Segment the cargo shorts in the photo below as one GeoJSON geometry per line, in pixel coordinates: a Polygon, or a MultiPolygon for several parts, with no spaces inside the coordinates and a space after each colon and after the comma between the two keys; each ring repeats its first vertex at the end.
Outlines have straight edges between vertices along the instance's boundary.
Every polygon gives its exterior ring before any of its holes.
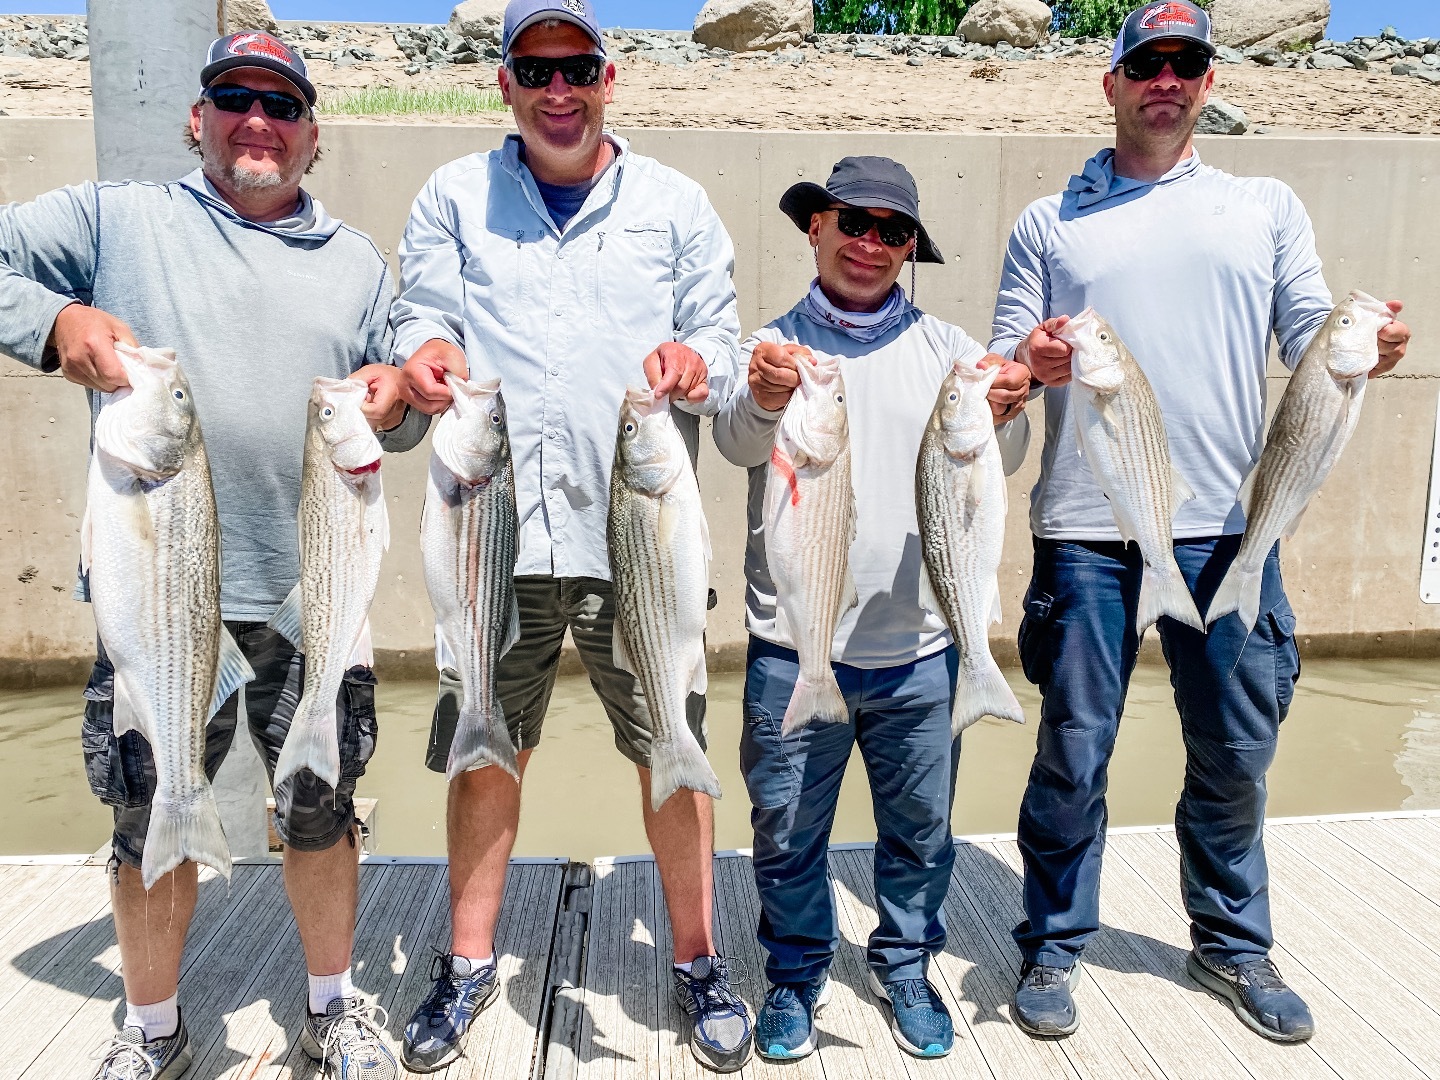
{"type": "MultiPolygon", "coordinates": [[[[614,598],[612,583],[601,579],[522,576],[515,578],[521,636],[499,664],[497,675],[499,696],[511,739],[518,752],[539,746],[542,725],[556,680],[562,644],[567,627],[594,689],[611,721],[617,750],[636,765],[649,769],[653,724],[642,690],[634,674],[616,667],[613,660],[614,598]]],[[[439,689],[425,765],[433,771],[445,773],[463,694],[459,673],[447,668],[440,672],[439,689]]],[[[706,747],[704,695],[691,693],[686,704],[686,721],[702,749],[706,747]]]]}
{"type": "MultiPolygon", "coordinates": [[[[373,672],[359,665],[346,672],[339,695],[341,773],[337,790],[304,769],[275,789],[275,831],[285,845],[300,851],[325,851],[351,832],[355,821],[353,799],[355,787],[375,749],[377,734],[373,672]]],[[[149,742],[136,730],[117,737],[113,727],[113,668],[101,643],[85,694],[86,703],[82,736],[86,773],[92,792],[114,811],[113,853],[117,859],[139,869],[156,785],[156,770],[149,742]]],[[[256,678],[245,686],[247,724],[273,787],[274,769],[304,686],[304,657],[283,637],[262,623],[229,622],[225,623],[255,672],[256,678]]],[[[207,725],[204,760],[205,773],[212,782],[231,746],[238,723],[239,692],[226,701],[207,725]]]]}

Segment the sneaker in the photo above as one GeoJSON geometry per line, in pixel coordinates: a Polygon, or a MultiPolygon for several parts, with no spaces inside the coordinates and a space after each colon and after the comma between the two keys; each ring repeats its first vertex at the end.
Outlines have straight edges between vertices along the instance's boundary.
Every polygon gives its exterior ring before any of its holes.
{"type": "Polygon", "coordinates": [[[753,1044],[753,1032],[749,1013],[743,1001],[730,989],[728,961],[719,956],[701,956],[694,960],[688,973],[678,968],[672,968],[675,994],[679,1004],[691,1022],[689,1042],[693,1055],[700,1063],[717,1072],[731,1072],[740,1069],[750,1057],[753,1044]]]}
{"type": "Polygon", "coordinates": [[[324,1015],[308,1014],[300,1033],[299,1044],[306,1054],[319,1064],[320,1075],[331,1080],[398,1080],[400,1071],[394,1055],[382,1042],[380,1036],[387,1019],[384,1009],[370,1005],[362,998],[355,996],[331,1000],[324,1015]]]}
{"type": "Polygon", "coordinates": [[[1314,1035],[1314,1024],[1310,1011],[1298,994],[1287,986],[1272,961],[1266,956],[1230,964],[1218,963],[1193,950],[1187,957],[1187,971],[1199,984],[1229,1002],[1240,1020],[1257,1033],[1273,1041],[1290,1043],[1306,1041],[1314,1035]]]}
{"type": "Polygon", "coordinates": [[[1033,1036],[1067,1036],[1078,1029],[1079,1019],[1071,993],[1081,977],[1081,965],[1077,959],[1069,968],[1023,962],[1020,979],[1014,999],[1014,1019],[1022,1030],[1033,1036]]]}
{"type": "Polygon", "coordinates": [[[113,1037],[97,1056],[101,1062],[93,1080],[172,1080],[182,1075],[188,1068],[192,1059],[190,1039],[182,1016],[176,1031],[173,1035],[146,1042],[141,1027],[127,1027],[113,1037]]]}
{"type": "Polygon", "coordinates": [[[951,1051],[954,1038],[953,1022],[946,1006],[934,986],[925,979],[901,979],[882,983],[873,969],[870,973],[870,988],[875,995],[889,1006],[891,1013],[891,1032],[898,1045],[913,1056],[925,1058],[943,1057],[951,1051]]]}
{"type": "Polygon", "coordinates": [[[404,1031],[401,1058],[406,1070],[424,1073],[440,1070],[460,1056],[465,1038],[477,1015],[498,997],[500,986],[497,965],[487,964],[474,974],[455,975],[452,955],[439,953],[432,958],[430,976],[434,984],[429,994],[409,1020],[404,1031]]]}
{"type": "Polygon", "coordinates": [[[796,1060],[807,1056],[816,1049],[814,1020],[831,999],[831,987],[828,976],[823,976],[819,981],[805,984],[776,984],[771,986],[757,1018],[755,1035],[757,1051],[761,1057],[773,1061],[796,1060]]]}

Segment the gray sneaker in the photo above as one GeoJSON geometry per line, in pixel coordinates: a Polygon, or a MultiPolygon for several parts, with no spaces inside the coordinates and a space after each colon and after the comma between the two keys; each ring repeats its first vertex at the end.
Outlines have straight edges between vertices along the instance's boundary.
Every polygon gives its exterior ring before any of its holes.
{"type": "Polygon", "coordinates": [[[171,1036],[146,1042],[141,1027],[128,1027],[113,1037],[100,1053],[100,1064],[93,1080],[174,1080],[187,1070],[193,1058],[188,1033],[182,1017],[175,1033],[171,1036]]]}
{"type": "Polygon", "coordinates": [[[300,1033],[299,1044],[306,1054],[320,1065],[320,1074],[330,1080],[399,1080],[400,1070],[394,1055],[379,1037],[387,1019],[385,1011],[377,1006],[371,1006],[357,996],[332,1000],[323,1016],[307,1013],[305,1024],[300,1033]]]}

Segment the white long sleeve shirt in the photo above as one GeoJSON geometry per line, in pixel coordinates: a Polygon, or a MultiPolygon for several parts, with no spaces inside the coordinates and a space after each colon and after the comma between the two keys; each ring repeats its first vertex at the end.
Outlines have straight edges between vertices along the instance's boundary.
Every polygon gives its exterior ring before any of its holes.
{"type": "MultiPolygon", "coordinates": [[[[991,350],[1009,356],[1042,320],[1092,307],[1112,325],[1134,355],[1154,389],[1165,423],[1172,462],[1197,495],[1179,509],[1172,532],[1179,539],[1243,532],[1238,490],[1260,454],[1266,399],[1265,371],[1272,329],[1284,364],[1293,369],[1332,307],[1307,213],[1290,187],[1271,177],[1236,177],[1202,164],[1195,153],[1153,184],[1115,176],[1107,149],[1090,161],[1064,192],[1031,203],[1014,227],[1007,250],[995,312],[991,350]]],[[[1031,499],[1031,530],[1043,539],[1099,541],[1121,539],[1111,509],[1077,447],[1066,387],[1045,390],[1046,433],[1040,476],[1031,499]]]]}
{"type": "MultiPolygon", "coordinates": [[[[915,470],[921,441],[943,380],[956,361],[976,363],[986,351],[959,328],[911,308],[896,327],[868,345],[805,317],[798,306],[746,339],[739,350],[745,363],[757,343],[798,344],[839,361],[845,386],[856,510],[856,536],[850,550],[850,567],[860,602],[841,617],[835,636],[831,660],[860,668],[876,669],[900,665],[939,652],[952,640],[943,619],[919,605],[919,582],[922,563],[915,499],[915,470]]],[[[743,382],[715,419],[714,440],[728,461],[748,468],[748,535],[745,559],[747,630],[758,638],[792,649],[795,645],[778,627],[775,614],[775,587],[768,569],[763,528],[763,499],[775,434],[782,412],[761,409],[743,382]]],[[[1028,418],[1023,415],[997,429],[1006,473],[1013,472],[1022,463],[1029,436],[1028,418]]]]}
{"type": "Polygon", "coordinates": [[[565,229],[557,228],[519,154],[520,138],[512,134],[498,150],[453,161],[434,172],[415,202],[400,246],[401,290],[392,310],[396,355],[404,360],[428,339],[444,339],[463,349],[473,378],[500,378],[514,459],[521,533],[516,574],[610,579],[605,537],[610,478],[620,406],[627,385],[644,386],[643,359],[662,342],[680,341],[699,353],[709,368],[710,397],[700,404],[677,403],[676,419],[694,455],[698,445],[698,415],[712,415],[734,388],[739,334],[731,241],[701,186],[667,166],[629,151],[624,140],[607,134],[617,156],[565,229]]]}

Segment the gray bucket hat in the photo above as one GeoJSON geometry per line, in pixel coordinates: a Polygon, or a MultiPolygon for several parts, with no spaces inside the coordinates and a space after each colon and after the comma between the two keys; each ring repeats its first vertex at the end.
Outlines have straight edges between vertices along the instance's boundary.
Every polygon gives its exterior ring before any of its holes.
{"type": "Polygon", "coordinates": [[[862,208],[885,208],[904,215],[914,221],[917,227],[915,258],[917,262],[944,263],[944,257],[931,239],[919,215],[918,191],[913,177],[905,167],[892,159],[876,156],[851,156],[837,162],[825,186],[810,182],[801,182],[790,187],[781,198],[779,208],[803,231],[808,232],[812,214],[829,208],[835,201],[862,208]]]}

